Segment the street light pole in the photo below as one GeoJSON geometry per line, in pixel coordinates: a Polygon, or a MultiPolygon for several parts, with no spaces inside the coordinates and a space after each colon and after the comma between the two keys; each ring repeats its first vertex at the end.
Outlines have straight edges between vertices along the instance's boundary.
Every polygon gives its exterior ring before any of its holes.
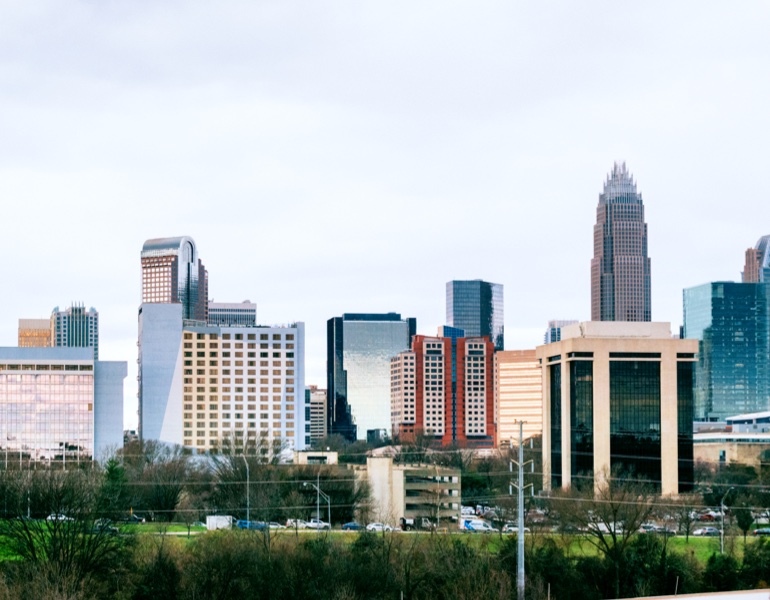
{"type": "MultiPolygon", "coordinates": [[[[245,455],[241,455],[244,461],[246,469],[246,519],[250,524],[250,476],[249,467],[247,459],[245,455]]],[[[248,524],[247,527],[251,527],[248,524]]]]}
{"type": "MultiPolygon", "coordinates": [[[[320,472],[317,477],[317,485],[310,482],[304,482],[303,485],[308,486],[309,485],[316,489],[317,495],[317,503],[316,518],[321,522],[320,511],[320,499],[322,496],[327,503],[328,507],[328,520],[330,530],[331,528],[331,501],[330,496],[326,494],[320,490],[320,472]]],[[[319,526],[318,531],[322,530],[319,526]]]]}
{"type": "Polygon", "coordinates": [[[720,504],[721,527],[720,534],[720,554],[724,554],[724,517],[725,507],[724,502],[730,492],[734,490],[734,487],[730,487],[721,499],[720,504]]]}

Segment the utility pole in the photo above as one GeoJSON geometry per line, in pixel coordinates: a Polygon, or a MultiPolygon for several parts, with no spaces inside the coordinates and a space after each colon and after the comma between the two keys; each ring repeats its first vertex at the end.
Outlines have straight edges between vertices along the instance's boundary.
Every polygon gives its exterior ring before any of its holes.
{"type": "Polygon", "coordinates": [[[244,461],[246,469],[246,519],[248,523],[247,528],[250,528],[250,477],[249,466],[246,455],[244,453],[242,457],[244,461]]]}
{"type": "Polygon", "coordinates": [[[518,600],[524,600],[525,596],[525,573],[524,550],[524,488],[527,487],[524,483],[524,467],[525,463],[523,453],[523,429],[524,421],[519,421],[518,461],[510,460],[509,467],[509,471],[512,477],[513,465],[515,461],[518,467],[518,484],[514,483],[512,478],[509,484],[509,494],[512,495],[512,487],[517,488],[517,554],[517,596],[518,600]]]}

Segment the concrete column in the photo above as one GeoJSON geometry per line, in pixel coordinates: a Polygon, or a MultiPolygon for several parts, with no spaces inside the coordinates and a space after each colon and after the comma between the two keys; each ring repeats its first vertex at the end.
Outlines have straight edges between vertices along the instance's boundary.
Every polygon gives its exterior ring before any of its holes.
{"type": "Polygon", "coordinates": [[[610,384],[609,351],[605,345],[600,346],[597,344],[594,348],[593,375],[593,406],[594,452],[593,456],[594,480],[594,488],[597,492],[606,481],[610,474],[610,384]]]}
{"type": "Polygon", "coordinates": [[[561,371],[561,390],[562,438],[561,442],[562,454],[562,487],[566,489],[571,486],[571,420],[570,409],[571,405],[570,388],[569,365],[567,361],[567,352],[562,353],[562,360],[560,365],[561,371]]]}
{"type": "Polygon", "coordinates": [[[676,346],[669,344],[662,349],[661,358],[661,405],[660,409],[661,423],[661,494],[666,495],[678,494],[678,402],[676,346]]]}
{"type": "Polygon", "coordinates": [[[552,470],[550,449],[551,447],[551,422],[549,372],[547,360],[542,357],[541,372],[542,390],[543,406],[542,404],[543,414],[542,449],[543,481],[543,487],[544,491],[551,491],[551,474],[552,470]]]}

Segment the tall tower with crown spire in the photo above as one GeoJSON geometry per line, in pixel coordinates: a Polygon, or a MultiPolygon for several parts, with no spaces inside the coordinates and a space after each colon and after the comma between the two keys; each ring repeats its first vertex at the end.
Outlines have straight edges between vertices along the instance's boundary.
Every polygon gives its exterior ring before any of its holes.
{"type": "Polygon", "coordinates": [[[637,192],[636,184],[624,163],[615,163],[600,195],[597,210],[597,220],[594,229],[594,256],[591,262],[591,307],[592,321],[651,321],[651,281],[647,242],[647,226],[644,220],[644,208],[641,194],[637,192]]]}

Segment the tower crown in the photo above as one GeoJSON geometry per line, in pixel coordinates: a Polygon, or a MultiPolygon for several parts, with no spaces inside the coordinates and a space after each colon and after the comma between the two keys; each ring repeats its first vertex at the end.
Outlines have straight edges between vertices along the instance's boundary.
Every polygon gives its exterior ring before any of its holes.
{"type": "Polygon", "coordinates": [[[619,163],[615,162],[612,170],[605,181],[603,191],[600,195],[600,204],[605,204],[611,201],[618,200],[622,202],[628,202],[641,203],[641,196],[637,191],[637,187],[632,175],[627,169],[625,162],[619,163]]]}

